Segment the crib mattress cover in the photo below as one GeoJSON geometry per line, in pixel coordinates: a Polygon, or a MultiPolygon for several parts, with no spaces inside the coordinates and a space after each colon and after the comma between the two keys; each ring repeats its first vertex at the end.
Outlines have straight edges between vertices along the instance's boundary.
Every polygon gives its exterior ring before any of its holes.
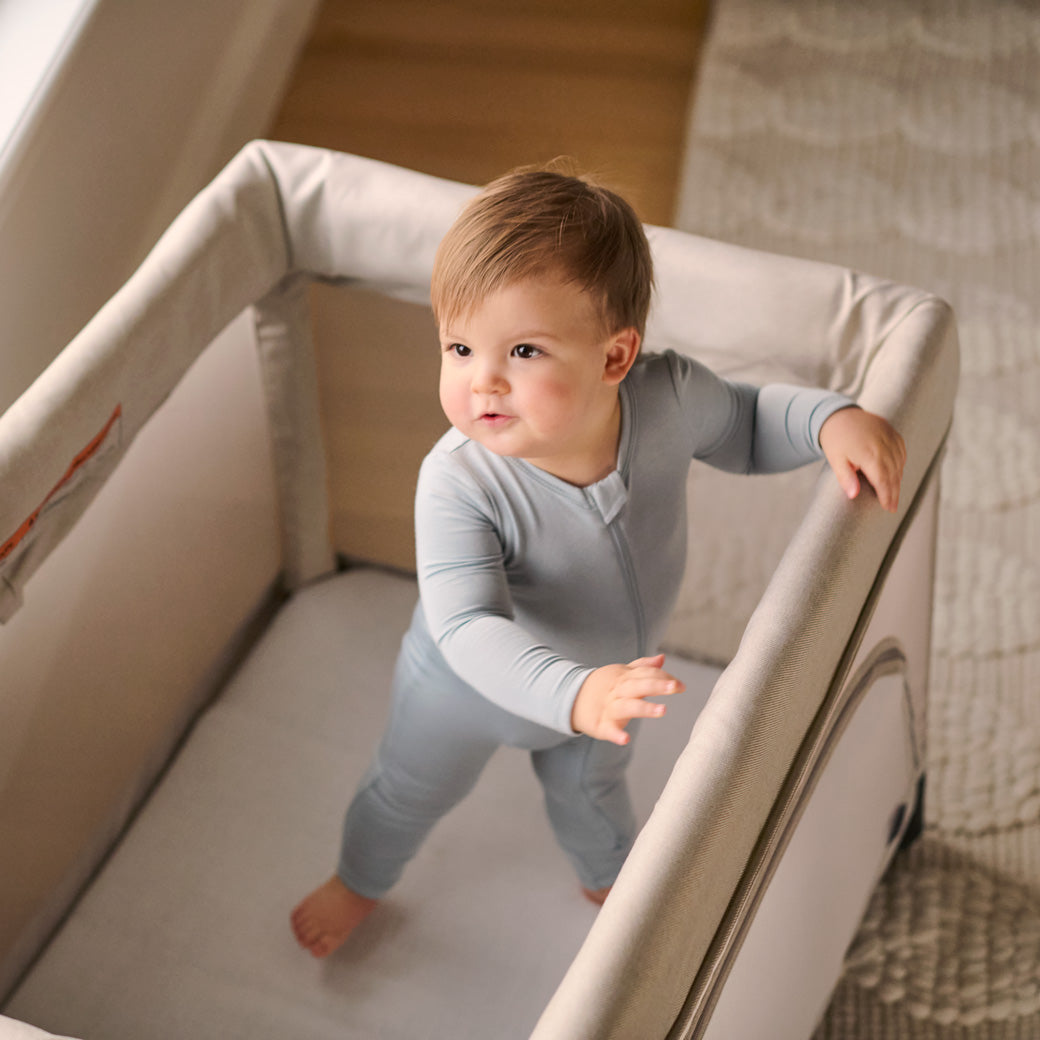
{"type": "MultiPolygon", "coordinates": [[[[294,944],[287,916],[297,899],[332,871],[343,811],[381,733],[396,647],[417,596],[413,580],[373,569],[357,569],[322,581],[296,594],[281,610],[217,702],[204,714],[139,817],[62,929],[3,1010],[49,1031],[97,1040],[198,1038],[303,1039],[527,1038],[596,917],[552,837],[525,753],[501,748],[472,795],[440,824],[391,896],[345,947],[324,962],[316,962],[294,944]]],[[[645,820],[717,677],[716,669],[676,659],[673,664],[689,686],[660,723],[643,727],[631,774],[636,809],[645,820]]]]}

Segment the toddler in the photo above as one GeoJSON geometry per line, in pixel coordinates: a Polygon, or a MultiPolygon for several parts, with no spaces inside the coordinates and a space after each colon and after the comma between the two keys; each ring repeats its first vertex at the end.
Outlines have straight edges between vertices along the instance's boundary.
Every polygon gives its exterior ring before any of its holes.
{"type": "Polygon", "coordinates": [[[619,872],[637,831],[624,777],[638,720],[664,716],[665,705],[648,699],[681,691],[657,650],[679,590],[686,550],[686,475],[692,458],[740,474],[783,471],[826,457],[850,499],[859,493],[861,475],[871,484],[882,507],[895,511],[905,456],[902,438],[888,423],[835,393],[776,384],[758,388],[722,379],[695,361],[673,352],[640,354],[653,280],[650,251],[642,226],[628,204],[612,192],[555,171],[520,171],[496,180],[466,207],[438,248],[430,291],[441,342],[440,402],[452,426],[423,462],[416,492],[416,544],[420,598],[397,660],[388,728],[345,818],[337,872],[293,910],[292,926],[299,944],[319,958],[338,948],[398,878],[432,826],[469,792],[494,750],[501,744],[529,750],[556,839],[572,862],[587,898],[601,904],[619,872]]]}

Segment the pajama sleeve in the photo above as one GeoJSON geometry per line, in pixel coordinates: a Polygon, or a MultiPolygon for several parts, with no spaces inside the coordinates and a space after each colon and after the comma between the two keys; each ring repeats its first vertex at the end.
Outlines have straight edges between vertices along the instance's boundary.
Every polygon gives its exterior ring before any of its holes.
{"type": "Polygon", "coordinates": [[[856,406],[854,401],[837,392],[778,383],[757,387],[724,379],[690,358],[670,352],[668,356],[676,398],[690,432],[692,456],[717,468],[743,474],[780,472],[797,468],[823,458],[818,436],[826,419],[837,410],[856,406]]]}
{"type": "Polygon", "coordinates": [[[432,637],[452,670],[489,700],[507,710],[562,733],[573,733],[570,721],[572,704],[583,682],[593,669],[561,656],[537,640],[515,620],[507,579],[503,546],[495,503],[461,466],[453,465],[450,456],[431,454],[421,468],[416,497],[416,538],[419,588],[425,619],[432,637]]]}

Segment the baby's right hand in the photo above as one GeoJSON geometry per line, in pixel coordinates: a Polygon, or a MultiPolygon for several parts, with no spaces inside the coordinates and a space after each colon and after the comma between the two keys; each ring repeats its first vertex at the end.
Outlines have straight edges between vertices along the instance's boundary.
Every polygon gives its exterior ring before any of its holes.
{"type": "Polygon", "coordinates": [[[665,705],[645,701],[646,697],[678,693],[685,688],[682,682],[663,670],[664,655],[657,655],[622,664],[609,665],[597,669],[588,676],[579,691],[572,708],[571,726],[576,731],[621,745],[627,744],[630,738],[624,728],[632,718],[659,717],[665,714],[665,705]]]}

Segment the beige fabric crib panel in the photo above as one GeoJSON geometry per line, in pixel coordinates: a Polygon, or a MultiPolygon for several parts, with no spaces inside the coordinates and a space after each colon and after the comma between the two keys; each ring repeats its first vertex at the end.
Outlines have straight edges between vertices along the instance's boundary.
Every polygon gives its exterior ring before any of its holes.
{"type": "MultiPolygon", "coordinates": [[[[757,1006],[794,1035],[822,1007],[869,893],[904,830],[921,769],[937,460],[950,419],[957,374],[956,336],[949,308],[928,294],[836,267],[762,254],[666,229],[650,228],[659,286],[647,335],[648,350],[674,346],[729,371],[763,357],[776,372],[845,390],[899,426],[911,447],[899,516],[884,514],[868,493],[849,503],[829,475],[815,481],[797,507],[801,520],[730,664],[713,688],[616,887],[532,1033],[541,1040],[761,1035],[744,1011],[747,980],[759,993],[763,962],[805,966],[757,1006]],[[794,891],[806,909],[801,935],[783,911],[794,891]],[[822,910],[826,889],[841,912],[822,910]]],[[[218,332],[251,303],[271,434],[283,582],[300,603],[333,568],[315,369],[307,324],[306,287],[312,280],[354,284],[422,303],[438,239],[474,189],[340,153],[255,141],[180,216],[132,278],[0,422],[0,614],[14,624],[36,581],[56,581],[53,552],[92,503],[149,422],[218,332]]],[[[36,1014],[48,1005],[47,965],[62,959],[79,926],[72,915],[68,942],[60,935],[15,1002],[36,1014]]],[[[692,546],[721,544],[729,516],[705,533],[696,496],[691,502],[692,546]]],[[[186,926],[189,936],[219,923],[223,897],[215,894],[186,926]]],[[[763,497],[757,524],[770,524],[770,482],[760,481],[763,497]]],[[[193,735],[170,777],[197,752],[193,735]]],[[[676,648],[684,644],[681,615],[671,635],[676,648]]],[[[162,928],[147,937],[161,959],[162,928]]],[[[360,349],[345,329],[343,350],[360,349]]],[[[181,1036],[175,1021],[161,1036],[181,1036]]],[[[194,609],[208,610],[203,589],[194,609]]]]}

